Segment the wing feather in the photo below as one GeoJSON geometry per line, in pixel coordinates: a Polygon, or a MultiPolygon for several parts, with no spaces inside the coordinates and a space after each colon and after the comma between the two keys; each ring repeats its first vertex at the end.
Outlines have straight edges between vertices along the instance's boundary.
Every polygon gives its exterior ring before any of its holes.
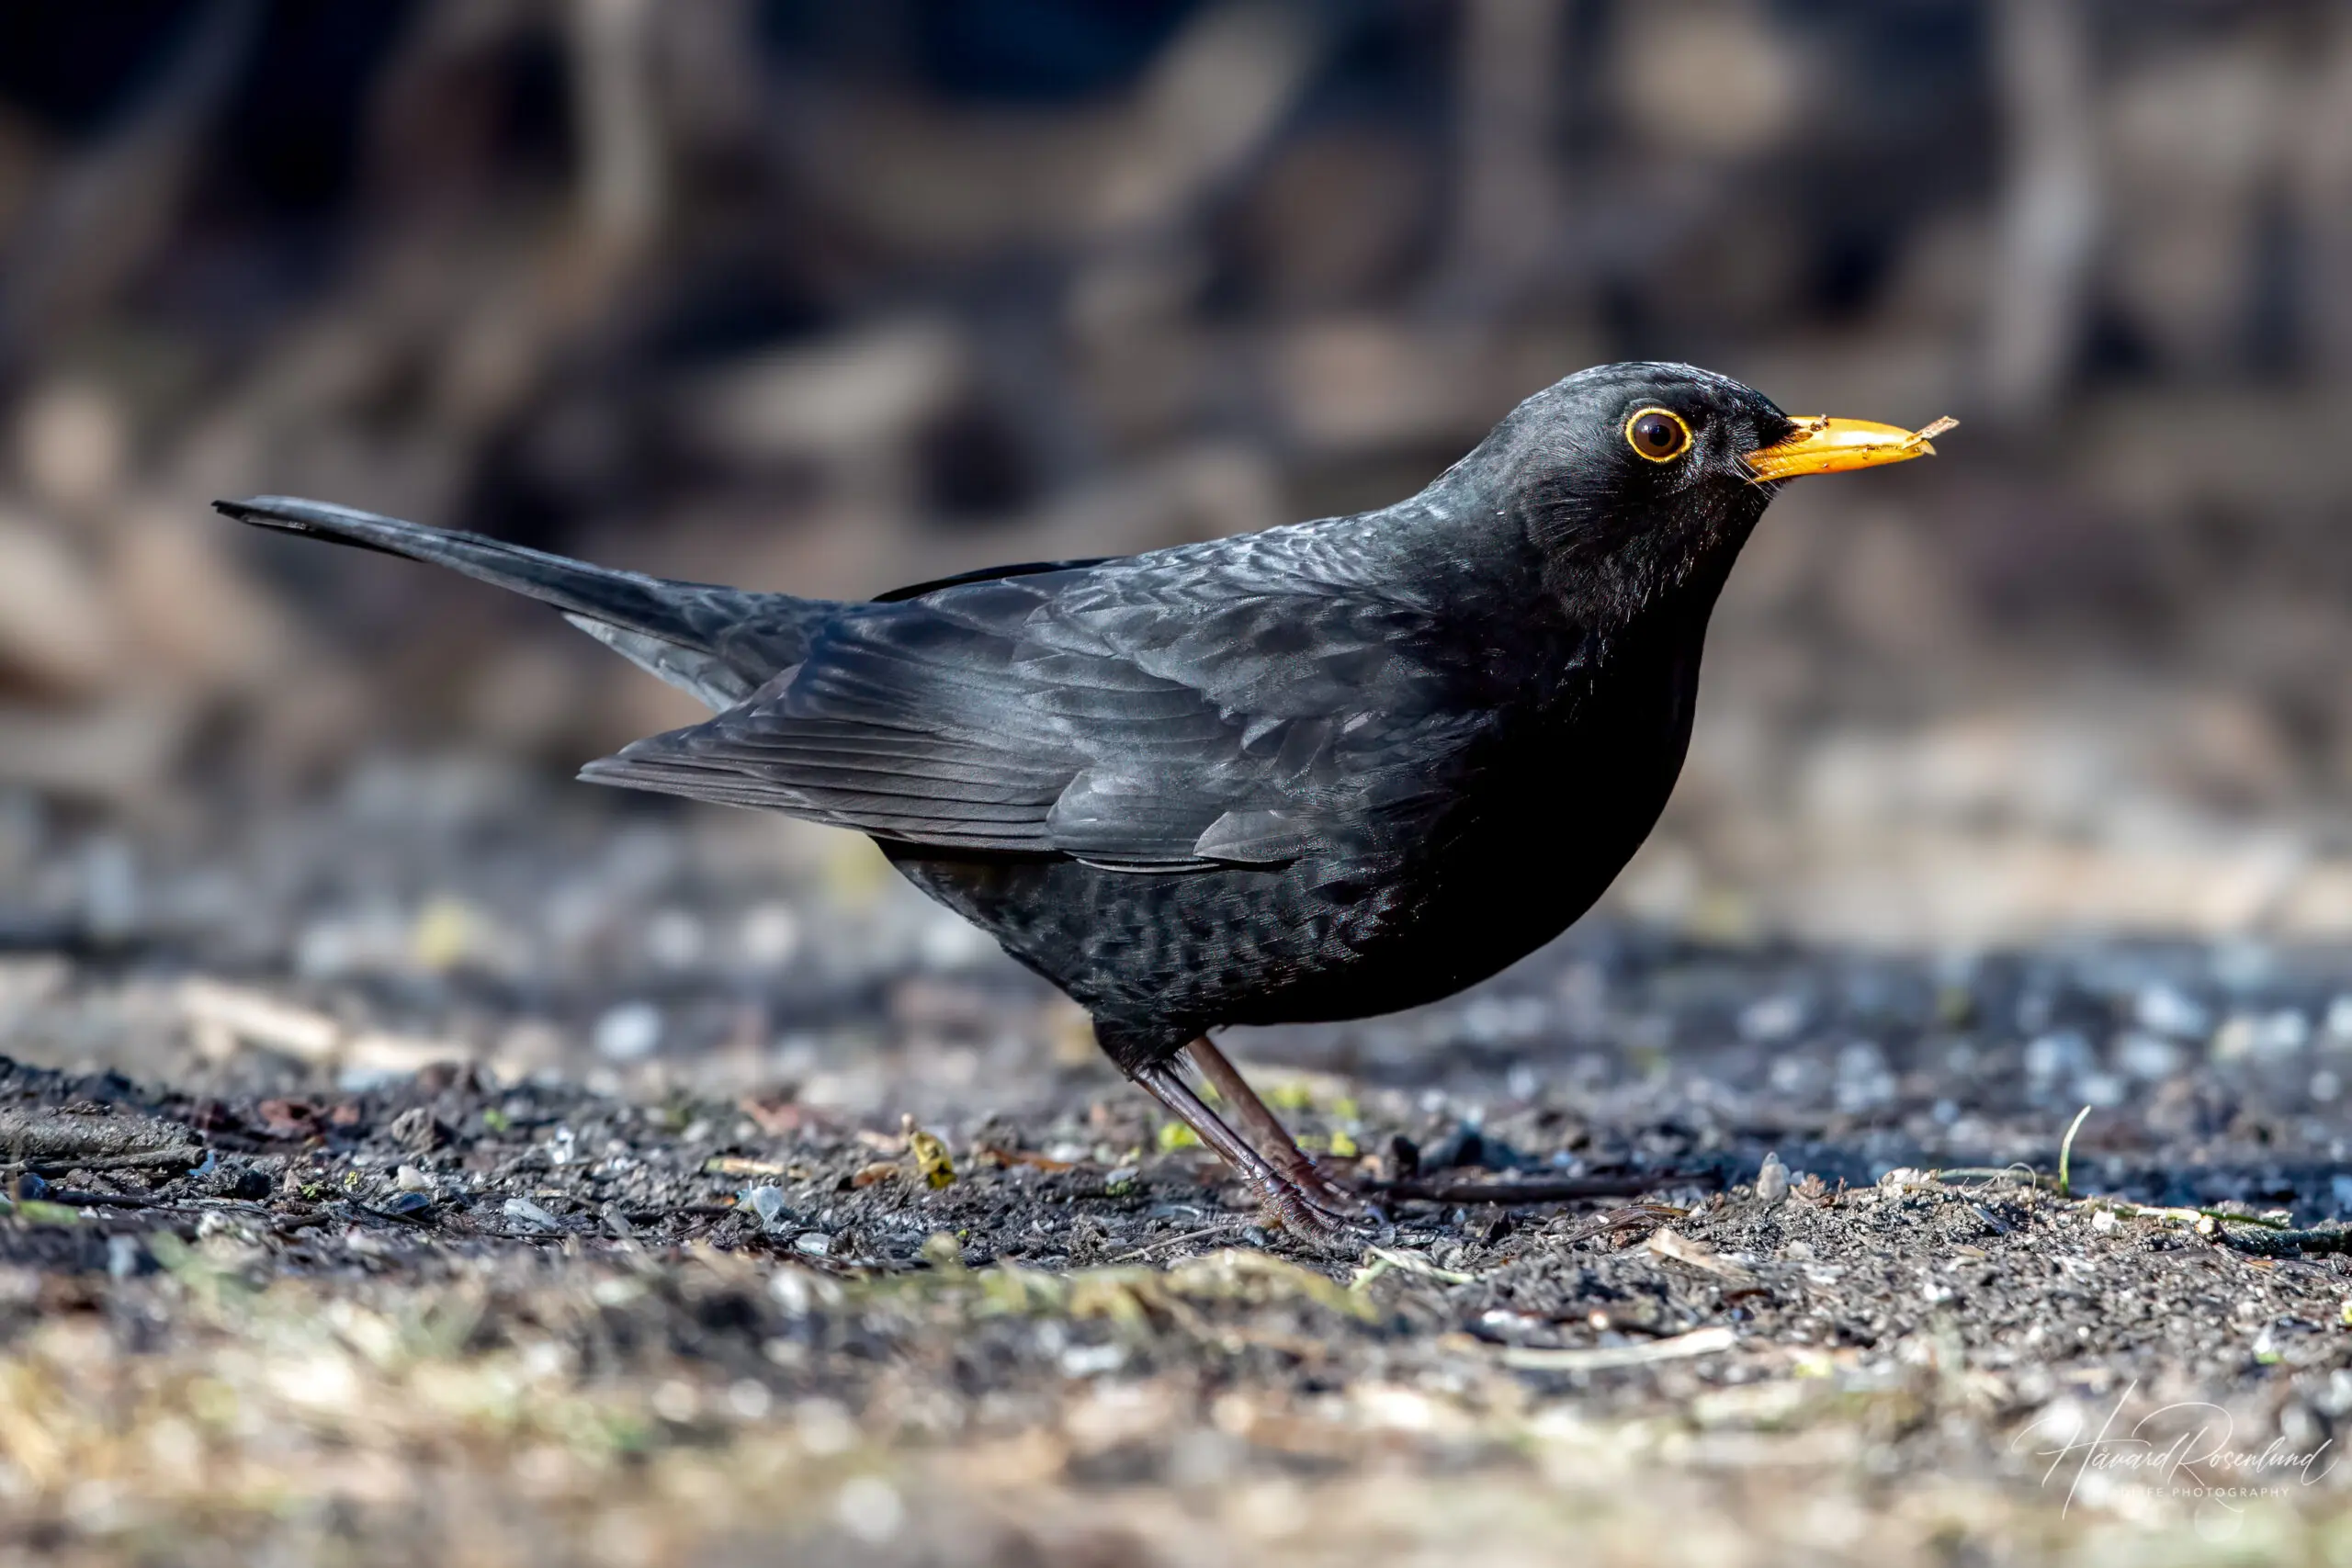
{"type": "Polygon", "coordinates": [[[594,781],[775,810],[894,840],[954,850],[1060,854],[1118,869],[1156,872],[1352,855],[1419,833],[1454,795],[1444,782],[1461,769],[1488,714],[1445,665],[1431,612],[1348,584],[1272,569],[1238,546],[1183,569],[1185,551],[944,587],[914,598],[848,606],[815,632],[803,662],[707,723],[641,740],[582,771],[594,781]]]}

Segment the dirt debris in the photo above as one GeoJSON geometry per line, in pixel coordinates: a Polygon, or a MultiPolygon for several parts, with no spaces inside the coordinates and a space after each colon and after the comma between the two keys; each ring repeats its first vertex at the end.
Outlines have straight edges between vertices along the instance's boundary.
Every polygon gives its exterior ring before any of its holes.
{"type": "MultiPolygon", "coordinates": [[[[1006,1117],[933,1134],[956,1179],[933,1187],[908,1134],[815,1118],[781,1132],[722,1100],[644,1100],[456,1072],[302,1101],[188,1096],[132,1079],[10,1065],[0,1072],[0,1125],[135,1128],[198,1160],[80,1173],[71,1206],[23,1199],[0,1224],[0,1473],[15,1506],[0,1543],[70,1540],[96,1562],[156,1530],[204,1519],[223,1562],[268,1541],[345,1540],[366,1561],[417,1561],[469,1541],[510,1561],[566,1561],[622,1518],[669,1547],[776,1560],[854,1546],[885,1562],[974,1561],[1024,1541],[1052,1560],[1106,1508],[1137,1558],[1190,1556],[1206,1530],[1238,1552],[1295,1548],[1246,1498],[1357,1510],[1322,1522],[1314,1551],[1394,1543],[1411,1532],[1392,1508],[1360,1506],[1371,1473],[1436,1503],[1443,1475],[1510,1503],[1496,1527],[1537,1543],[1568,1501],[1616,1487],[1607,1532],[1700,1486],[1713,1510],[1755,1509],[1782,1545],[1810,1540],[1746,1488],[1745,1465],[1793,1466],[1845,1507],[1900,1474],[1946,1533],[1874,1521],[1823,1561],[1905,1561],[1961,1529],[1988,1551],[2050,1547],[2039,1433],[2064,1410],[2119,1407],[2135,1420],[2194,1397],[2276,1444],[2321,1443],[2352,1404],[2352,1273],[2337,1255],[2250,1257],[2150,1211],[1905,1166],[1861,1188],[1802,1179],[1779,1199],[1685,1187],[1599,1215],[1556,1205],[1408,1211],[1349,1268],[1272,1234],[1197,1153],[1160,1154],[1117,1113],[1077,1120],[1131,1136],[1117,1158],[1005,1158],[1006,1117]],[[261,1506],[288,1487],[334,1503],[317,1517],[261,1506]],[[945,1496],[971,1533],[944,1532],[912,1499],[945,1496]],[[858,1183],[883,1141],[902,1149],[889,1180],[858,1183]],[[1158,1500],[1194,1497],[1188,1523],[1158,1500]]],[[[2295,1532],[2337,1502],[2332,1472],[2280,1481],[2265,1529],[2295,1532]]],[[[1543,1154],[1533,1120],[1489,1121],[1491,1158],[1543,1154]]],[[[1374,1099],[1354,1108],[1365,1147],[1409,1134],[1374,1099]]],[[[2128,1508],[2053,1539],[2082,1547],[2128,1508]]]]}
{"type": "Polygon", "coordinates": [[[1334,1251],[1297,1245],[1086,1051],[1052,998],[884,884],[740,863],[654,818],[600,839],[548,823],[458,835],[497,850],[468,856],[400,818],[335,826],[266,893],[214,904],[220,870],[150,868],[125,934],[0,958],[0,1560],[246,1562],[269,1553],[367,1562],[869,1562],[1329,1561],[1479,1545],[1498,1560],[1725,1562],[2186,1560],[2225,1526],[2268,1561],[2321,1560],[2345,1482],[2327,1462],[2352,1406],[2352,1259],[2341,1247],[2352,974],[2330,953],[2147,943],[1935,957],[1704,945],[1596,926],[1459,1002],[1395,1020],[1230,1038],[1229,1047],[1318,1156],[1383,1193],[1393,1223],[1334,1251]],[[779,879],[814,908],[789,964],[753,972],[710,933],[752,924],[779,879]],[[2227,1453],[2157,1485],[2096,1435],[2143,1427],[2227,1453]],[[410,932],[460,904],[484,956],[356,943],[361,928],[410,932]],[[439,1056],[364,1056],[368,1039],[448,1043],[439,1056]]]}

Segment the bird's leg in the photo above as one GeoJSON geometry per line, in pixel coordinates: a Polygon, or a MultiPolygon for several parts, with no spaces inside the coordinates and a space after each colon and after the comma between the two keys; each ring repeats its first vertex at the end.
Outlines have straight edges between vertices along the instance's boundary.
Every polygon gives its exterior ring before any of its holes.
{"type": "Polygon", "coordinates": [[[1224,1054],[1204,1034],[1186,1049],[1205,1080],[1231,1108],[1243,1131],[1274,1168],[1310,1196],[1348,1214],[1362,1214],[1366,1208],[1361,1197],[1326,1171],[1306,1153],[1224,1054]]]}
{"type": "Polygon", "coordinates": [[[1329,1237],[1343,1228],[1344,1217],[1325,1210],[1261,1156],[1195,1094],[1169,1063],[1160,1061],[1130,1071],[1131,1077],[1194,1132],[1201,1140],[1257,1187],[1265,1208],[1287,1228],[1305,1235],[1329,1237]]]}

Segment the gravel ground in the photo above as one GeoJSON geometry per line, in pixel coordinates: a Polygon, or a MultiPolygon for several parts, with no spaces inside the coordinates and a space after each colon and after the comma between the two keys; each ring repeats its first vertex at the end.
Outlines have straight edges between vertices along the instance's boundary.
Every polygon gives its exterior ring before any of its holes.
{"type": "Polygon", "coordinates": [[[1702,945],[1601,919],[1467,998],[1388,1021],[1236,1035],[1227,1043],[1314,1145],[1394,1196],[1391,1224],[1335,1249],[1261,1229],[1245,1194],[1101,1063],[1072,1012],[846,840],[744,816],[635,809],[497,774],[384,764],[330,802],[114,835],[17,804],[1,811],[0,990],[0,1160],[14,1213],[0,1220],[0,1561],[1074,1562],[1413,1560],[1651,1562],[2338,1561],[2349,1551],[2333,1434],[2352,1410],[2352,1272],[2331,1222],[2352,1204],[2342,1097],[2352,1065],[2352,954],[2277,947],[2110,942],[1932,954],[1702,945]],[[1530,1201],[1579,1181],[1600,1197],[1530,1201]]]}

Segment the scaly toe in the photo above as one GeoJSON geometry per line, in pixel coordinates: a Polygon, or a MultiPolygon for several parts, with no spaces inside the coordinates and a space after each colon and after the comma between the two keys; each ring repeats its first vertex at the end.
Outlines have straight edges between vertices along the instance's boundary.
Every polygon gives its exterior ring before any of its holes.
{"type": "Polygon", "coordinates": [[[1270,1182],[1261,1189],[1264,1217],[1312,1246],[1324,1249],[1336,1243],[1351,1243],[1354,1238],[1377,1228],[1378,1219],[1369,1207],[1359,1203],[1353,1211],[1342,1212],[1327,1207],[1287,1181],[1276,1177],[1279,1186],[1270,1182]]]}
{"type": "Polygon", "coordinates": [[[1318,1205],[1297,1188],[1277,1177],[1261,1186],[1261,1205],[1265,1217],[1291,1234],[1311,1242],[1328,1242],[1343,1237],[1349,1227],[1347,1219],[1318,1205]]]}

